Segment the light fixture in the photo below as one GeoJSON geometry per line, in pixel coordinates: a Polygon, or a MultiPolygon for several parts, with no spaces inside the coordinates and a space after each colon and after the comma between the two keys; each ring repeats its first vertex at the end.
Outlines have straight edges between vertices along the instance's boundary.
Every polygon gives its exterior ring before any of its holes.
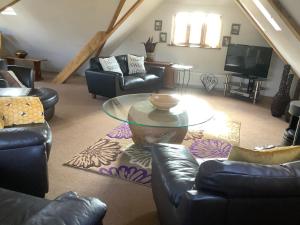
{"type": "Polygon", "coordinates": [[[15,11],[12,7],[8,7],[3,11],[2,10],[1,14],[6,15],[17,15],[15,11]]]}
{"type": "Polygon", "coordinates": [[[257,7],[270,23],[276,31],[280,31],[282,30],[278,24],[271,15],[265,7],[264,7],[260,1],[261,0],[253,0],[254,3],[257,7]]]}

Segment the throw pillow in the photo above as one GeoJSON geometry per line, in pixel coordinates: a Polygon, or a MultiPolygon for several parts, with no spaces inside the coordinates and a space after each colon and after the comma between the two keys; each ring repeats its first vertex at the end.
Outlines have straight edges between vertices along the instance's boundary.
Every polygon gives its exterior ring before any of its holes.
{"type": "Polygon", "coordinates": [[[106,58],[99,58],[100,63],[104,71],[108,71],[120,73],[122,77],[123,75],[122,71],[115,57],[113,55],[112,57],[106,58]]]}
{"type": "Polygon", "coordinates": [[[8,87],[13,87],[18,88],[18,87],[22,88],[26,88],[17,77],[13,71],[8,71],[2,70],[1,72],[0,70],[1,77],[5,80],[7,81],[8,85],[8,87]]]}
{"type": "Polygon", "coordinates": [[[144,57],[140,57],[132,55],[128,55],[128,62],[129,74],[142,73],[146,73],[146,70],[144,64],[144,57]]]}
{"type": "Polygon", "coordinates": [[[252,150],[234,146],[231,151],[229,155],[228,160],[246,162],[250,163],[254,163],[268,165],[280,164],[295,161],[300,160],[300,146],[296,146],[278,147],[270,149],[262,150],[252,150]]]}
{"type": "Polygon", "coordinates": [[[44,113],[43,106],[39,98],[37,97],[1,97],[0,100],[0,108],[1,112],[3,115],[4,123],[4,127],[16,125],[19,125],[35,123],[44,123],[44,113]]]}

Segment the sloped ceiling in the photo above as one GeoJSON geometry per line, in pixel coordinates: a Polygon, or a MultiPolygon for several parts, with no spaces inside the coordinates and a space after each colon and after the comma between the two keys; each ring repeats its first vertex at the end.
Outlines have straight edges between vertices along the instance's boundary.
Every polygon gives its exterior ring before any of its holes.
{"type": "MultiPolygon", "coordinates": [[[[23,0],[14,6],[17,16],[10,16],[0,15],[0,30],[4,35],[4,45],[10,54],[19,49],[23,49],[27,51],[31,57],[36,57],[49,59],[44,65],[44,69],[52,71],[61,71],[64,67],[76,54],[87,41],[98,31],[105,31],[109,24],[119,2],[119,0],[89,0],[85,1],[79,0],[23,0]]],[[[158,5],[161,0],[145,0],[138,10],[125,22],[111,38],[105,49],[105,53],[108,54],[121,43],[124,38],[158,5]]],[[[128,0],[122,12],[130,7],[136,1],[132,0],[128,0]]]]}
{"type": "MultiPolygon", "coordinates": [[[[272,6],[268,0],[259,0],[263,5],[269,12],[282,29],[281,31],[276,31],[261,12],[256,6],[252,0],[238,0],[240,3],[250,15],[250,16],[255,18],[255,23],[260,25],[262,27],[262,31],[284,59],[288,63],[291,65],[295,73],[299,76],[300,74],[300,62],[299,64],[300,56],[300,42],[291,29],[272,6]]],[[[300,1],[296,0],[283,0],[280,1],[283,5],[285,7],[296,15],[294,19],[299,23],[300,22],[298,13],[300,9],[300,1]]]]}
{"type": "Polygon", "coordinates": [[[19,1],[20,0],[0,0],[0,11],[1,11],[6,8],[6,7],[11,5],[19,1]]]}

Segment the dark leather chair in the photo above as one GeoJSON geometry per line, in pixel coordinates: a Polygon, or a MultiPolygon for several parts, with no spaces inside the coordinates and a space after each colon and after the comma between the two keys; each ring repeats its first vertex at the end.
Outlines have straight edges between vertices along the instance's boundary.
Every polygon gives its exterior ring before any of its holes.
{"type": "Polygon", "coordinates": [[[159,216],[162,225],[251,225],[255,224],[260,225],[295,225],[300,224],[300,219],[298,215],[300,208],[300,161],[293,162],[280,165],[270,166],[224,160],[209,160],[199,164],[183,146],[161,144],[151,148],[153,157],[152,166],[152,192],[159,216]]]}
{"type": "Polygon", "coordinates": [[[101,225],[106,212],[106,205],[98,199],[94,198],[80,197],[76,194],[72,192],[66,193],[53,200],[47,200],[0,188],[0,224],[3,225],[101,225]]]}
{"type": "Polygon", "coordinates": [[[147,73],[144,74],[140,73],[129,75],[128,64],[127,59],[127,55],[115,56],[118,62],[123,73],[123,79],[119,74],[115,72],[104,71],[99,61],[99,57],[95,57],[90,60],[90,68],[85,71],[88,89],[91,94],[95,97],[98,95],[108,97],[110,98],[113,97],[126,94],[139,93],[143,92],[144,93],[156,91],[160,90],[162,88],[163,84],[164,69],[159,67],[153,67],[145,66],[147,73]]]}
{"type": "MultiPolygon", "coordinates": [[[[55,90],[48,88],[35,88],[34,85],[34,73],[32,69],[26,67],[13,65],[8,65],[4,67],[4,66],[0,64],[0,68],[10,70],[14,72],[17,77],[22,83],[24,85],[27,87],[32,89],[29,95],[39,97],[43,105],[45,118],[48,122],[54,116],[55,112],[55,106],[59,100],[59,98],[58,94],[55,90]]],[[[4,88],[9,86],[8,85],[7,83],[4,79],[0,79],[0,88],[4,88]]]]}
{"type": "Polygon", "coordinates": [[[48,190],[48,179],[47,160],[49,158],[52,140],[52,134],[50,128],[47,123],[39,124],[22,126],[0,129],[0,187],[28,194],[40,197],[44,197],[48,190]]]}

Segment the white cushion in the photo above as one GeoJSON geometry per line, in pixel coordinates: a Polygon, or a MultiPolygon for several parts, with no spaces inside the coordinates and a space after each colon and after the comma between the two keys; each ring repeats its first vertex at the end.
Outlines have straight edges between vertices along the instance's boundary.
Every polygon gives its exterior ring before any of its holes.
{"type": "Polygon", "coordinates": [[[142,73],[146,73],[146,71],[144,65],[144,57],[140,57],[131,55],[128,55],[128,64],[129,74],[142,73]]]}
{"type": "Polygon", "coordinates": [[[108,71],[120,73],[123,77],[123,75],[122,71],[115,57],[113,55],[112,57],[106,58],[99,58],[100,63],[104,71],[108,71]]]}
{"type": "Polygon", "coordinates": [[[7,71],[15,81],[19,84],[21,88],[28,88],[24,85],[23,84],[17,77],[13,71],[9,70],[10,71],[7,71]]]}

